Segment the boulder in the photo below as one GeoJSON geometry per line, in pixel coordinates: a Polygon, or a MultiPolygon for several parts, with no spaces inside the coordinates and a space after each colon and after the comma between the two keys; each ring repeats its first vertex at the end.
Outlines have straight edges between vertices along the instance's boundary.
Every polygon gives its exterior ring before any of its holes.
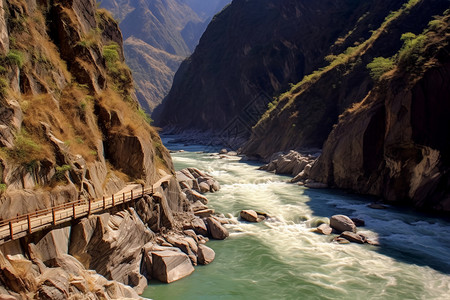
{"type": "MultiPolygon", "coordinates": [[[[194,190],[190,189],[185,189],[184,191],[187,197],[187,199],[193,203],[197,202],[195,201],[200,201],[201,203],[206,204],[208,203],[208,199],[204,196],[198,192],[194,190]]],[[[208,187],[208,192],[209,190],[209,185],[208,187]]],[[[206,182],[205,183],[207,186],[206,182]]]]}
{"type": "Polygon", "coordinates": [[[352,242],[362,244],[365,242],[365,238],[362,236],[353,232],[349,231],[343,231],[339,237],[344,238],[349,241],[352,242]]]}
{"type": "Polygon", "coordinates": [[[210,191],[210,187],[208,183],[205,181],[200,183],[199,184],[199,188],[201,193],[205,193],[210,191]]]}
{"type": "Polygon", "coordinates": [[[225,149],[221,149],[219,152],[219,154],[227,154],[228,153],[227,149],[223,148],[225,149]]]}
{"type": "Polygon", "coordinates": [[[209,217],[216,212],[215,211],[214,209],[204,209],[206,210],[202,210],[196,211],[195,210],[194,215],[201,218],[209,217]]]}
{"type": "Polygon", "coordinates": [[[242,210],[240,213],[240,217],[245,220],[249,222],[259,222],[258,215],[256,211],[252,210],[242,210]]]}
{"type": "Polygon", "coordinates": [[[351,219],[357,227],[361,227],[365,226],[365,221],[361,219],[357,218],[351,218],[351,219]]]}
{"type": "Polygon", "coordinates": [[[356,232],[356,227],[354,223],[348,216],[342,215],[335,215],[330,218],[330,226],[334,229],[340,233],[345,231],[356,232]]]}
{"type": "Polygon", "coordinates": [[[183,253],[179,253],[172,251],[167,250],[161,251],[152,252],[152,276],[157,279],[161,281],[166,283],[170,283],[185,277],[189,275],[194,271],[194,267],[191,263],[191,261],[187,255],[183,253]]]}
{"type": "Polygon", "coordinates": [[[202,219],[198,218],[194,218],[191,223],[192,225],[193,230],[199,235],[206,236],[208,236],[208,231],[207,227],[205,223],[202,219]]]}
{"type": "Polygon", "coordinates": [[[325,235],[330,235],[332,232],[332,228],[327,224],[324,223],[320,225],[315,229],[315,232],[325,235]]]}
{"type": "Polygon", "coordinates": [[[219,221],[215,220],[214,218],[208,217],[206,220],[208,226],[208,230],[209,236],[210,236],[214,239],[222,240],[228,237],[229,233],[227,229],[221,225],[219,221]]]}
{"type": "Polygon", "coordinates": [[[204,265],[206,265],[210,263],[214,260],[215,256],[215,254],[214,250],[202,244],[201,243],[198,247],[198,263],[204,265]]]}

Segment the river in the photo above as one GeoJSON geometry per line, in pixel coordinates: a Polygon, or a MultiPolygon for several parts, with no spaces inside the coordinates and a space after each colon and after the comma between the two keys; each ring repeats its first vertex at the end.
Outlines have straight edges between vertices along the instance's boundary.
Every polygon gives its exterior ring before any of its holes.
{"type": "Polygon", "coordinates": [[[383,210],[367,208],[369,199],[334,190],[314,190],[287,183],[288,177],[257,170],[258,164],[238,161],[238,158],[228,159],[219,159],[207,153],[197,153],[202,147],[185,147],[186,152],[174,153],[172,157],[177,170],[187,167],[196,167],[213,175],[221,183],[221,191],[206,195],[210,201],[209,206],[219,212],[237,217],[241,209],[253,209],[266,212],[275,219],[257,224],[243,223],[228,226],[230,237],[223,241],[211,241],[206,244],[216,251],[216,260],[208,266],[198,266],[192,275],[169,285],[151,281],[143,296],[156,300],[181,299],[342,299],[450,299],[450,221],[415,212],[404,208],[393,207],[383,210]],[[311,228],[324,219],[336,214],[344,214],[365,220],[367,226],[359,228],[360,231],[380,242],[380,246],[352,244],[339,244],[331,242],[332,238],[311,232],[311,228]]]}

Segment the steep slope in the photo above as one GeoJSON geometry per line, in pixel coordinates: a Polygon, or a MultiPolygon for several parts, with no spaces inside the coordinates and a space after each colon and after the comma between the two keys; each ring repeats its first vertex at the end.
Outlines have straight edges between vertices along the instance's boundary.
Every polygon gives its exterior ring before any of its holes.
{"type": "Polygon", "coordinates": [[[125,54],[127,63],[129,64],[135,78],[138,100],[149,113],[159,104],[166,95],[170,88],[174,74],[183,59],[192,52],[211,17],[218,7],[219,2],[225,5],[226,1],[221,0],[207,1],[200,3],[195,3],[196,10],[200,12],[202,16],[197,15],[187,2],[183,0],[105,0],[101,2],[101,6],[111,11],[115,17],[120,20],[120,26],[124,35],[125,43],[125,54]]]}
{"type": "Polygon", "coordinates": [[[159,113],[154,115],[158,125],[165,127],[172,125],[180,129],[214,130],[220,132],[230,127],[239,126],[248,136],[251,128],[263,114],[272,98],[288,88],[290,83],[298,82],[306,75],[325,64],[324,58],[334,44],[337,48],[348,47],[370,36],[370,30],[378,28],[390,11],[398,9],[403,1],[361,1],[341,0],[337,1],[265,0],[236,0],[217,16],[213,20],[202,37],[196,50],[190,58],[183,63],[176,75],[172,88],[159,113]],[[337,40],[349,34],[348,39],[337,40]]]}
{"type": "Polygon", "coordinates": [[[1,28],[10,44],[2,52],[1,84],[1,124],[0,155],[2,191],[0,217],[6,218],[44,208],[49,205],[76,200],[80,197],[93,198],[117,191],[130,179],[140,179],[147,185],[159,179],[158,168],[171,172],[172,164],[167,150],[163,147],[157,133],[147,122],[135,99],[131,72],[123,62],[122,37],[117,24],[103,11],[95,9],[95,1],[86,0],[81,2],[50,3],[35,5],[22,1],[9,2],[5,10],[6,26],[1,28]]]}
{"type": "Polygon", "coordinates": [[[419,207],[450,212],[450,142],[450,121],[447,114],[450,109],[450,13],[448,9],[445,16],[432,21],[429,28],[422,34],[416,36],[409,34],[404,38],[405,45],[396,56],[394,69],[383,76],[380,81],[364,100],[345,112],[341,117],[325,143],[323,153],[311,171],[311,178],[340,188],[350,189],[359,193],[370,194],[380,196],[389,201],[403,202],[419,207]]]}
{"type": "Polygon", "coordinates": [[[444,10],[448,8],[448,1],[437,0],[421,1],[399,1],[405,3],[402,7],[390,13],[386,11],[382,19],[386,18],[380,26],[372,27],[374,31],[364,39],[360,38],[361,25],[367,29],[367,23],[358,23],[352,32],[338,39],[337,42],[357,39],[359,43],[334,47],[326,58],[328,61],[326,65],[304,77],[302,81],[270,104],[270,108],[252,130],[252,135],[248,143],[244,147],[244,152],[260,157],[265,158],[278,151],[316,147],[320,148],[330,132],[333,125],[337,123],[339,115],[353,103],[360,102],[372,88],[373,82],[366,65],[372,61],[374,57],[381,56],[389,57],[396,53],[402,45],[401,36],[406,32],[420,33],[434,15],[442,14],[444,10]]]}

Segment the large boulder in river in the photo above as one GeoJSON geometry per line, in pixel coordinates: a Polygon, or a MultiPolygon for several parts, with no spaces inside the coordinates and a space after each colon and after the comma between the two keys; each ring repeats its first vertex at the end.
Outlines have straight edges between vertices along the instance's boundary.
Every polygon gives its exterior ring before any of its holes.
{"type": "Polygon", "coordinates": [[[356,226],[352,220],[347,216],[343,215],[333,215],[330,219],[330,226],[334,229],[339,232],[349,231],[352,232],[356,232],[356,226]]]}
{"type": "Polygon", "coordinates": [[[202,219],[198,218],[194,218],[191,223],[193,230],[198,234],[206,237],[207,235],[208,237],[208,231],[207,227],[205,223],[202,219]]]}
{"type": "Polygon", "coordinates": [[[214,260],[215,256],[215,254],[214,250],[202,244],[201,244],[199,245],[198,246],[198,263],[204,265],[206,265],[210,263],[214,260]]]}
{"type": "Polygon", "coordinates": [[[240,213],[240,217],[245,220],[249,222],[259,222],[258,215],[256,211],[252,210],[242,210],[240,213]]]}
{"type": "Polygon", "coordinates": [[[208,232],[210,236],[214,239],[222,240],[228,237],[229,233],[227,229],[221,225],[221,223],[217,220],[211,217],[207,217],[206,220],[208,227],[208,232]]]}
{"type": "Polygon", "coordinates": [[[164,251],[156,251],[152,253],[152,275],[154,278],[166,283],[170,283],[185,277],[191,274],[195,270],[189,258],[186,254],[167,250],[164,251]]]}

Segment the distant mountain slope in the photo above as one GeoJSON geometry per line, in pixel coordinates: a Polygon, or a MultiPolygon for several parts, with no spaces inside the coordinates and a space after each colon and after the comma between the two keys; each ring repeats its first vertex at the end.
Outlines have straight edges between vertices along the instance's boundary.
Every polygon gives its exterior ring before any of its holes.
{"type": "Polygon", "coordinates": [[[130,66],[135,78],[137,96],[140,103],[147,111],[151,112],[155,106],[159,104],[169,91],[174,74],[183,59],[193,51],[214,12],[220,10],[220,2],[225,5],[228,1],[220,0],[205,1],[193,3],[183,0],[105,0],[101,2],[101,6],[111,11],[114,16],[120,20],[120,27],[124,36],[125,53],[126,61],[130,66]]]}

